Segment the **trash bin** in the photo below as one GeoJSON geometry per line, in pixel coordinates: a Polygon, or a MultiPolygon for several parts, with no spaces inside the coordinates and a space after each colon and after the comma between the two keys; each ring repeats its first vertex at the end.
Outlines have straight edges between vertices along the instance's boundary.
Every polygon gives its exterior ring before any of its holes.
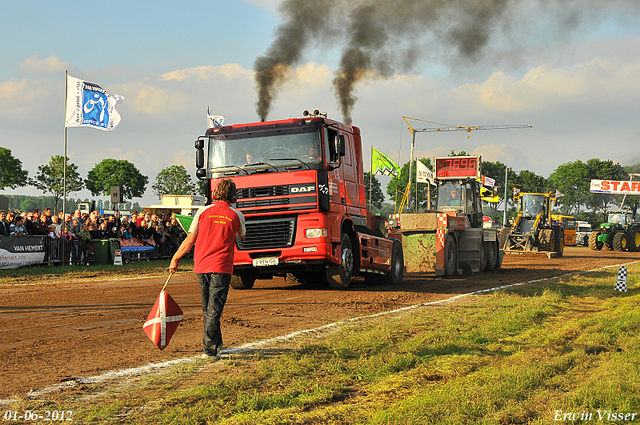
{"type": "Polygon", "coordinates": [[[92,241],[94,249],[94,265],[105,265],[109,264],[109,257],[110,239],[94,239],[92,241]]]}
{"type": "Polygon", "coordinates": [[[120,240],[117,238],[112,238],[108,240],[109,242],[109,264],[113,265],[114,264],[115,256],[115,251],[121,249],[120,240]]]}

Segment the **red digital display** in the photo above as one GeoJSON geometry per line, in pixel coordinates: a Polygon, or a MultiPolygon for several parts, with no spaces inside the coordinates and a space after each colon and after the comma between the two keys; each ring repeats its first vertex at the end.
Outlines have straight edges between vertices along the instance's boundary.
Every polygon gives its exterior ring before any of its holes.
{"type": "Polygon", "coordinates": [[[459,177],[463,178],[466,177],[475,178],[479,177],[478,162],[478,157],[447,157],[445,158],[436,158],[435,163],[435,172],[437,178],[455,178],[459,177]]]}

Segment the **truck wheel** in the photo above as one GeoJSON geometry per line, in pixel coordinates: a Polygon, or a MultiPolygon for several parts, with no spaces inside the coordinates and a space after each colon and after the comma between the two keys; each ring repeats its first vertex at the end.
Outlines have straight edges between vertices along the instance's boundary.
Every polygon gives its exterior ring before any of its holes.
{"type": "Polygon", "coordinates": [[[331,263],[326,270],[327,281],[331,287],[343,289],[348,287],[350,283],[353,274],[354,262],[353,252],[350,238],[348,234],[343,233],[341,237],[341,264],[337,264],[331,263]]]}
{"type": "Polygon", "coordinates": [[[628,246],[628,237],[626,233],[627,232],[618,232],[614,235],[613,242],[613,250],[620,252],[623,252],[627,250],[628,246]]]}
{"type": "Polygon", "coordinates": [[[489,243],[487,242],[481,241],[480,245],[479,258],[479,272],[483,272],[486,269],[488,261],[488,247],[489,243]]]}
{"type": "Polygon", "coordinates": [[[640,251],[640,229],[636,228],[634,228],[630,231],[629,240],[629,250],[635,252],[640,251]]]}
{"type": "Polygon", "coordinates": [[[585,235],[583,241],[583,246],[588,247],[589,247],[589,236],[585,235]]]}
{"type": "Polygon", "coordinates": [[[488,242],[487,245],[487,255],[486,270],[490,271],[495,269],[498,262],[498,257],[499,253],[497,247],[497,242],[488,242]]]}
{"type": "Polygon", "coordinates": [[[244,271],[238,271],[231,275],[231,279],[230,286],[236,289],[251,289],[253,286],[257,277],[257,273],[253,270],[246,270],[244,271]]]}
{"type": "Polygon", "coordinates": [[[386,277],[387,283],[397,285],[402,283],[404,271],[404,262],[402,246],[399,241],[394,241],[392,249],[391,270],[387,273],[386,277]]]}
{"type": "Polygon", "coordinates": [[[555,251],[555,233],[553,229],[546,228],[540,230],[539,237],[539,250],[544,251],[555,251]]]}
{"type": "Polygon", "coordinates": [[[446,239],[445,246],[445,276],[449,277],[455,275],[457,272],[457,250],[455,242],[453,238],[449,235],[446,239]]]}
{"type": "Polygon", "coordinates": [[[565,239],[564,232],[560,230],[555,234],[558,235],[558,240],[556,240],[555,248],[555,252],[556,252],[558,257],[562,257],[564,249],[565,243],[565,239]]]}
{"type": "Polygon", "coordinates": [[[589,237],[588,244],[588,245],[591,250],[601,250],[603,247],[603,243],[599,241],[597,239],[600,234],[600,232],[596,231],[592,232],[589,237]]]}
{"type": "Polygon", "coordinates": [[[500,231],[498,235],[498,245],[499,249],[504,249],[505,247],[506,241],[507,243],[510,228],[508,227],[503,227],[500,231]]]}

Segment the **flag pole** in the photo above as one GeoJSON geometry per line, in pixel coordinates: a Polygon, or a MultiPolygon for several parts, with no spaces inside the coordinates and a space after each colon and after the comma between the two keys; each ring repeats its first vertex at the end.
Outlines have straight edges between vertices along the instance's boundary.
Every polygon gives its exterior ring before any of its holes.
{"type": "MultiPolygon", "coordinates": [[[[66,116],[68,97],[68,70],[65,70],[65,95],[64,118],[64,145],[63,168],[63,206],[62,204],[63,217],[62,219],[63,223],[61,227],[63,235],[64,233],[64,228],[66,225],[66,162],[67,156],[67,135],[66,116]]],[[[65,253],[65,242],[62,245],[62,260],[64,263],[65,253]]]]}
{"type": "Polygon", "coordinates": [[[369,192],[370,192],[369,197],[370,209],[372,212],[372,189],[373,171],[373,147],[371,144],[371,162],[370,173],[369,192]]]}

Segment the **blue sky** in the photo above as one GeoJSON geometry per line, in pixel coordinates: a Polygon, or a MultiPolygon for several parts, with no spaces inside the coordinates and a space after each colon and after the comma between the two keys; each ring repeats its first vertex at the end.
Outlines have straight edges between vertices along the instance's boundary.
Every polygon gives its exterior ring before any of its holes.
{"type": "MultiPolygon", "coordinates": [[[[77,127],[68,129],[68,155],[83,176],[104,158],[128,159],[150,180],[148,194],[137,202],[146,205],[157,202],[150,189],[159,170],[178,163],[194,172],[193,141],[205,131],[207,106],[216,114],[225,115],[227,124],[257,121],[253,62],[267,51],[283,18],[277,11],[277,1],[246,1],[136,2],[111,1],[100,9],[89,9],[86,2],[67,1],[59,2],[34,1],[6,3],[0,16],[0,58],[0,146],[9,147],[31,176],[54,155],[63,154],[64,73],[100,84],[103,88],[126,97],[118,108],[123,120],[113,133],[77,127]]],[[[416,143],[417,156],[446,155],[452,148],[483,155],[486,160],[501,161],[517,170],[528,169],[546,177],[561,163],[592,158],[611,159],[626,165],[640,163],[640,25],[640,6],[632,0],[614,0],[602,5],[594,0],[586,0],[577,18],[564,8],[532,0],[513,0],[514,5],[475,62],[458,61],[436,35],[426,41],[420,57],[409,70],[389,76],[374,74],[356,86],[353,124],[361,128],[365,149],[374,146],[402,163],[408,160],[411,137],[400,117],[404,115],[457,125],[532,124],[534,129],[474,132],[469,139],[464,132],[417,134],[416,143]]],[[[320,109],[336,119],[342,118],[330,85],[342,50],[339,42],[310,47],[278,92],[269,119],[299,116],[304,109],[320,109]]],[[[36,189],[27,187],[3,193],[41,195],[36,189]]],[[[91,196],[87,191],[71,194],[72,198],[91,196]]]]}

